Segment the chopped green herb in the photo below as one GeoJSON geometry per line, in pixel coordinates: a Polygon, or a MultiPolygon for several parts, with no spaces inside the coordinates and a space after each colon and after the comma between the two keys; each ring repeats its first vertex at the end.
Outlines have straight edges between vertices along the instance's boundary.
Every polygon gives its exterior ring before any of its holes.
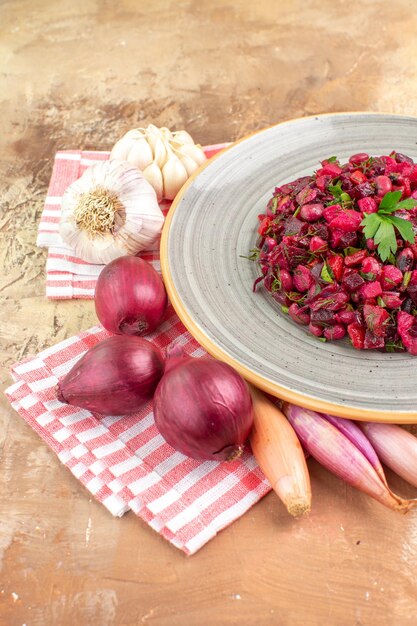
{"type": "Polygon", "coordinates": [[[330,266],[325,262],[324,262],[322,270],[320,275],[321,279],[328,283],[333,283],[334,281],[334,274],[330,266]]]}
{"type": "Polygon", "coordinates": [[[286,306],[282,305],[281,307],[281,311],[285,314],[289,314],[288,313],[289,308],[286,306]]]}
{"type": "Polygon", "coordinates": [[[366,214],[361,223],[364,228],[364,234],[367,239],[373,239],[378,248],[378,253],[382,261],[389,259],[390,255],[394,255],[397,250],[397,240],[396,229],[404,240],[410,243],[415,243],[415,237],[411,223],[407,220],[393,215],[395,211],[403,209],[408,210],[417,206],[417,200],[409,198],[400,202],[401,191],[387,192],[381,201],[378,212],[374,213],[366,214]]]}

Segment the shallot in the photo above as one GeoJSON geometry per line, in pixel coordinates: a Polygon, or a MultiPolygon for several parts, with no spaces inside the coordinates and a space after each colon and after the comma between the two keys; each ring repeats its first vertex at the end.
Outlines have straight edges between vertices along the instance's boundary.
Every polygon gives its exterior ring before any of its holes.
{"type": "Polygon", "coordinates": [[[114,260],[105,267],[100,274],[96,284],[95,295],[95,306],[97,315],[104,328],[113,333],[132,335],[142,335],[150,333],[158,327],[164,315],[167,304],[167,296],[163,282],[156,270],[147,262],[139,257],[131,256],[125,256],[114,260]]]}
{"type": "Polygon", "coordinates": [[[282,412],[259,390],[251,386],[251,391],[254,409],[254,426],[250,437],[250,441],[253,453],[260,467],[273,488],[286,507],[289,513],[295,516],[308,512],[311,507],[311,491],[309,475],[303,450],[294,430],[282,412]]]}
{"type": "Polygon", "coordinates": [[[166,371],[156,390],[154,398],[154,413],[156,426],[167,442],[175,449],[190,457],[199,460],[233,460],[241,455],[253,425],[253,413],[251,396],[246,382],[232,367],[225,363],[208,357],[196,358],[184,356],[176,356],[174,351],[166,363],[166,371]]]}
{"type": "Polygon", "coordinates": [[[80,407],[104,415],[122,415],[134,412],[151,399],[164,371],[164,360],[159,349],[148,341],[140,337],[120,335],[115,335],[98,343],[88,350],[57,385],[57,397],[62,402],[80,407]]]}
{"type": "Polygon", "coordinates": [[[372,497],[389,508],[405,513],[417,505],[417,500],[405,500],[396,495],[388,488],[385,477],[382,479],[364,453],[336,426],[332,424],[320,414],[288,403],[284,403],[283,410],[298,436],[305,450],[321,464],[347,483],[372,497]]]}
{"type": "Polygon", "coordinates": [[[374,447],[382,462],[409,483],[417,488],[417,438],[411,433],[399,425],[380,423],[365,423],[361,424],[362,429],[374,447]]]}

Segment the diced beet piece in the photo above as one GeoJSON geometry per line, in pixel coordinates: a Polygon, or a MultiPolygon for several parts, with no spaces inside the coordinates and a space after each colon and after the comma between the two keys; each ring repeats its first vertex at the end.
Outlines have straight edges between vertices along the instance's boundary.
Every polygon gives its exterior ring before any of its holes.
{"type": "Polygon", "coordinates": [[[348,333],[352,343],[353,347],[357,349],[364,349],[365,331],[366,333],[364,326],[363,326],[357,322],[352,322],[354,323],[349,324],[347,328],[348,333]]]}
{"type": "Polygon", "coordinates": [[[305,234],[306,230],[306,226],[304,222],[293,216],[287,220],[286,220],[284,228],[284,236],[294,236],[298,235],[305,234]]]}
{"type": "Polygon", "coordinates": [[[323,192],[325,191],[330,182],[331,182],[332,178],[330,175],[323,175],[321,176],[317,176],[316,180],[316,184],[319,190],[323,192]]]}
{"type": "Polygon", "coordinates": [[[344,262],[342,257],[338,255],[329,255],[326,260],[333,273],[335,280],[339,283],[342,278],[344,266],[344,262]]]}
{"type": "Polygon", "coordinates": [[[369,160],[369,155],[366,153],[359,153],[352,155],[349,159],[349,163],[353,164],[354,165],[358,165],[365,161],[369,160]]]}
{"type": "Polygon", "coordinates": [[[309,247],[310,250],[315,253],[323,253],[327,251],[328,247],[327,241],[323,240],[322,238],[317,236],[313,236],[310,240],[309,247]]]}
{"type": "Polygon", "coordinates": [[[285,293],[286,292],[279,291],[275,291],[277,292],[271,292],[272,297],[277,301],[280,305],[288,307],[292,304],[290,300],[285,293]]]}
{"type": "Polygon", "coordinates": [[[338,311],[337,311],[334,316],[336,321],[341,324],[348,325],[352,323],[356,320],[355,312],[351,309],[346,309],[338,311]]]}
{"type": "Polygon", "coordinates": [[[402,153],[396,152],[395,155],[395,159],[397,163],[405,163],[409,165],[414,165],[414,162],[412,158],[402,153]]]}
{"type": "Polygon", "coordinates": [[[311,311],[310,322],[314,324],[322,327],[335,324],[336,322],[334,315],[334,312],[326,309],[321,309],[317,311],[311,311]]]}
{"type": "Polygon", "coordinates": [[[363,218],[362,214],[357,211],[353,210],[346,210],[336,215],[329,223],[329,229],[338,229],[344,232],[353,232],[357,231],[360,225],[363,218]]]}
{"type": "Polygon", "coordinates": [[[372,196],[375,194],[375,189],[372,183],[368,181],[362,183],[355,186],[350,192],[351,197],[357,199],[357,200],[372,196]]]}
{"type": "Polygon", "coordinates": [[[346,329],[344,325],[340,324],[334,324],[336,325],[330,327],[326,327],[324,330],[324,336],[329,340],[338,340],[343,338],[346,334],[346,329]]]}
{"type": "Polygon", "coordinates": [[[371,275],[370,280],[380,279],[382,268],[382,264],[373,257],[370,256],[365,258],[362,262],[361,267],[361,271],[365,274],[371,275]]]}
{"type": "Polygon", "coordinates": [[[406,291],[408,297],[411,298],[414,304],[417,304],[417,285],[409,285],[406,291]]]}
{"type": "Polygon", "coordinates": [[[290,272],[284,269],[281,269],[279,273],[279,278],[281,282],[282,289],[287,292],[289,292],[293,290],[293,280],[291,275],[290,272]]]}
{"type": "Polygon", "coordinates": [[[367,239],[366,241],[366,245],[368,249],[368,250],[372,251],[376,250],[377,246],[373,239],[367,239]]]}
{"type": "Polygon", "coordinates": [[[339,229],[335,229],[331,231],[330,238],[330,244],[332,248],[337,249],[343,249],[347,247],[354,246],[357,241],[357,234],[354,232],[345,232],[339,229]]]}
{"type": "Polygon", "coordinates": [[[362,300],[366,300],[370,298],[376,298],[382,294],[382,289],[381,285],[379,281],[372,281],[364,284],[360,289],[360,296],[362,300]]]}
{"type": "Polygon", "coordinates": [[[404,345],[408,352],[414,355],[417,355],[417,337],[414,332],[416,327],[416,318],[408,313],[404,311],[399,311],[397,317],[397,322],[398,332],[404,345]]]}
{"type": "Polygon", "coordinates": [[[342,168],[338,165],[335,163],[326,163],[322,168],[317,171],[317,175],[322,176],[328,175],[334,178],[339,177],[342,172],[342,168]]]}
{"type": "Polygon", "coordinates": [[[417,270],[412,270],[411,273],[410,279],[408,284],[411,285],[417,285],[417,270]]]}
{"type": "Polygon", "coordinates": [[[263,250],[266,252],[270,252],[277,244],[277,242],[274,238],[266,236],[265,239],[263,246],[263,250]]]}
{"type": "Polygon", "coordinates": [[[315,336],[318,337],[322,337],[323,335],[323,326],[310,322],[309,327],[308,327],[310,332],[315,336]]]}
{"type": "Polygon", "coordinates": [[[300,292],[306,292],[313,283],[313,278],[310,271],[306,266],[300,264],[294,269],[293,276],[293,281],[295,289],[300,292]]]}
{"type": "Polygon", "coordinates": [[[336,311],[344,307],[347,303],[349,299],[349,295],[345,291],[341,290],[337,291],[332,294],[324,295],[325,289],[323,289],[319,296],[312,302],[310,306],[312,311],[317,311],[321,309],[326,309],[330,311],[336,311]]]}
{"type": "Polygon", "coordinates": [[[296,302],[293,302],[288,309],[288,313],[293,321],[301,325],[308,325],[310,321],[310,315],[307,311],[303,311],[296,302]]]}
{"type": "Polygon", "coordinates": [[[286,195],[278,202],[276,209],[276,213],[281,214],[285,214],[288,210],[292,203],[290,196],[286,195]]]}
{"type": "Polygon", "coordinates": [[[309,187],[306,187],[301,191],[297,194],[295,199],[299,206],[301,206],[304,204],[310,203],[314,201],[317,196],[319,192],[318,189],[313,189],[309,187]]]}
{"type": "Polygon", "coordinates": [[[388,192],[392,191],[392,183],[389,177],[384,175],[381,175],[376,177],[375,182],[376,186],[377,194],[379,197],[383,197],[388,192]]]}
{"type": "Polygon", "coordinates": [[[377,335],[366,329],[363,349],[381,349],[385,347],[385,338],[377,335]]]}
{"type": "Polygon", "coordinates": [[[260,236],[265,236],[269,229],[270,228],[271,220],[269,217],[264,217],[260,223],[257,231],[260,236]]]}
{"type": "Polygon", "coordinates": [[[395,309],[400,308],[402,304],[402,300],[399,292],[384,292],[380,297],[387,309],[395,309]]]}
{"type": "Polygon", "coordinates": [[[354,292],[355,291],[364,285],[365,281],[364,280],[357,271],[352,271],[344,274],[343,278],[342,283],[346,290],[350,292],[354,292]]]}
{"type": "Polygon", "coordinates": [[[374,198],[372,197],[364,197],[358,200],[358,206],[361,212],[370,214],[378,211],[378,206],[374,198]]]}
{"type": "Polygon", "coordinates": [[[409,271],[413,268],[414,262],[414,255],[412,250],[409,247],[405,248],[398,254],[396,262],[397,268],[404,272],[409,271]]]}
{"type": "Polygon", "coordinates": [[[403,281],[403,273],[398,268],[393,265],[387,265],[383,267],[381,273],[381,280],[380,278],[381,285],[384,291],[388,291],[393,289],[403,281]]]}
{"type": "Polygon", "coordinates": [[[368,255],[368,254],[367,250],[360,250],[358,251],[345,257],[344,262],[347,267],[351,267],[359,265],[361,265],[363,261],[368,255]]]}
{"type": "Polygon", "coordinates": [[[324,205],[320,203],[314,203],[312,204],[304,204],[301,208],[300,213],[300,217],[305,221],[310,222],[314,222],[318,220],[322,217],[324,209],[324,205]]]}
{"type": "Polygon", "coordinates": [[[326,221],[330,222],[337,217],[336,216],[340,214],[343,210],[340,204],[334,204],[332,205],[328,205],[323,212],[323,216],[326,221]]]}
{"type": "Polygon", "coordinates": [[[372,332],[375,336],[384,337],[386,330],[386,325],[389,318],[389,314],[385,309],[380,306],[374,306],[369,304],[365,304],[363,308],[363,312],[365,324],[368,330],[372,332]]]}
{"type": "Polygon", "coordinates": [[[311,227],[313,231],[311,234],[319,237],[325,240],[328,240],[329,236],[329,230],[327,224],[322,221],[321,222],[317,222],[311,227]]]}
{"type": "Polygon", "coordinates": [[[360,170],[356,170],[351,173],[350,178],[351,182],[355,185],[358,185],[362,183],[367,182],[367,178],[365,174],[360,170]]]}

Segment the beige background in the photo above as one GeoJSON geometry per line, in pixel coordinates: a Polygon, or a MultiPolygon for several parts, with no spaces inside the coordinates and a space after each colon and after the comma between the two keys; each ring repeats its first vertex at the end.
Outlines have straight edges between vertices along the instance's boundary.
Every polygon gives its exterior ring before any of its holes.
{"type": "MultiPolygon", "coordinates": [[[[35,248],[36,230],[57,148],[108,149],[125,130],[147,123],[187,129],[201,144],[229,141],[284,119],[328,111],[365,110],[417,114],[417,22],[412,1],[342,0],[231,1],[107,0],[3,0],[0,4],[0,224],[1,372],[3,389],[10,383],[9,365],[96,323],[92,301],[48,302],[45,298],[45,251],[35,248]]],[[[131,514],[116,520],[97,504],[40,439],[9,406],[2,395],[0,418],[0,624],[6,626],[83,625],[106,626],[270,625],[290,626],[347,625],[411,625],[417,622],[417,512],[402,518],[350,489],[311,461],[314,508],[309,518],[290,520],[273,493],[191,558],[187,558],[131,514]]],[[[409,497],[416,492],[389,473],[391,485],[409,497]]]]}

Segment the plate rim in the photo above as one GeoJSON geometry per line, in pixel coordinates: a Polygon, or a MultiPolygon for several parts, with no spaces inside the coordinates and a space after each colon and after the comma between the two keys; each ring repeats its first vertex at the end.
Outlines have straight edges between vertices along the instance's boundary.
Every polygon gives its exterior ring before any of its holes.
{"type": "Polygon", "coordinates": [[[390,117],[417,121],[417,116],[384,112],[360,111],[343,111],[341,112],[324,113],[288,119],[252,132],[233,142],[201,165],[188,179],[174,199],[166,216],[161,235],[160,248],[160,256],[161,270],[166,290],[171,303],[176,313],[189,332],[210,355],[229,364],[247,381],[267,393],[284,401],[292,403],[314,411],[331,414],[360,421],[377,421],[381,422],[410,424],[417,423],[417,411],[384,411],[355,407],[343,404],[338,404],[308,396],[279,385],[264,378],[239,361],[232,357],[207,336],[195,321],[183,303],[176,289],[170,271],[168,259],[169,234],[174,214],[186,192],[200,174],[216,160],[239,144],[253,137],[270,129],[301,120],[323,118],[338,116],[349,116],[390,117]]]}

